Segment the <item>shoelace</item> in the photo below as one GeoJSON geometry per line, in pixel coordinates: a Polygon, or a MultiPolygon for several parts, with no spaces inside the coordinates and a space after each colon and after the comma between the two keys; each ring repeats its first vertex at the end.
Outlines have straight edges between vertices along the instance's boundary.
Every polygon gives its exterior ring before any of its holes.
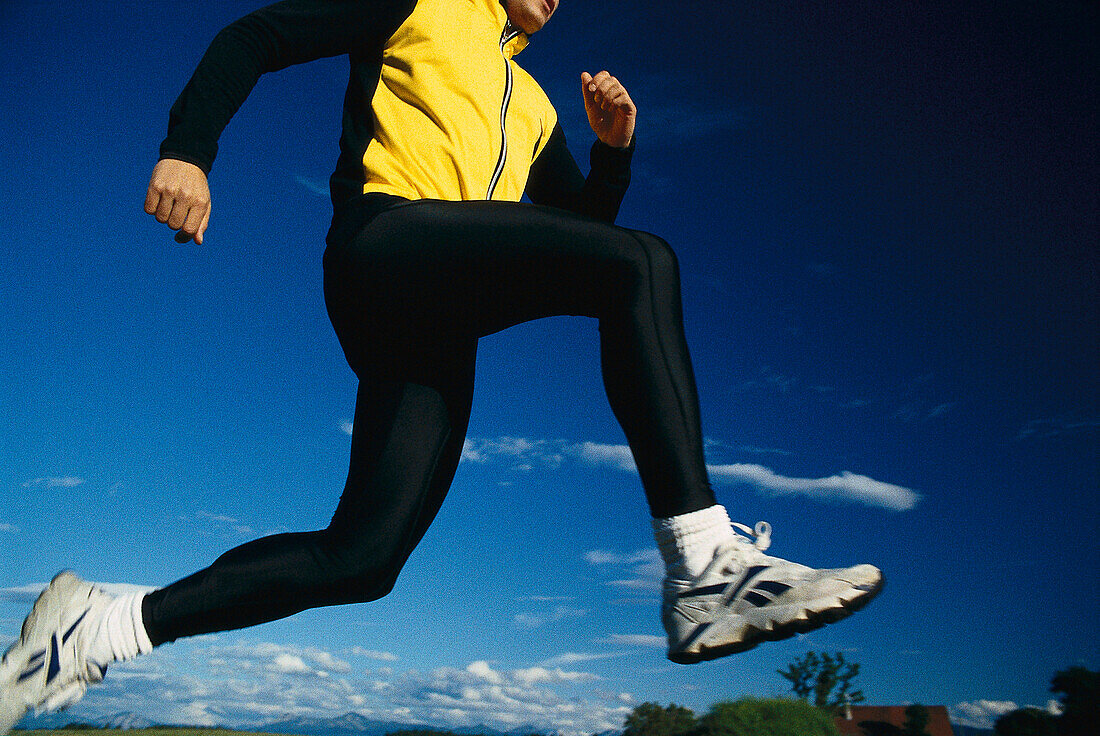
{"type": "Polygon", "coordinates": [[[732,522],[733,527],[745,534],[735,534],[733,539],[718,550],[715,556],[715,564],[720,565],[723,571],[731,573],[738,571],[747,567],[748,560],[769,548],[771,541],[770,537],[771,529],[770,524],[765,521],[758,521],[754,529],[736,522],[732,522]]]}
{"type": "Polygon", "coordinates": [[[745,542],[751,541],[754,548],[760,551],[766,551],[770,546],[770,539],[771,527],[769,523],[765,521],[758,521],[753,529],[747,526],[736,522],[732,522],[733,526],[742,531],[747,535],[751,535],[752,540],[739,536],[739,538],[745,542]]]}

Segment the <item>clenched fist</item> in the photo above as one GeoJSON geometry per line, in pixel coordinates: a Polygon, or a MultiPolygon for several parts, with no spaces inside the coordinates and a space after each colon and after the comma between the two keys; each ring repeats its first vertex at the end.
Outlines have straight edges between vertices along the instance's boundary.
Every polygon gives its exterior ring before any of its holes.
{"type": "Polygon", "coordinates": [[[618,80],[606,71],[601,71],[594,77],[587,72],[581,74],[582,92],[590,126],[602,142],[612,147],[625,148],[630,145],[634,132],[637,109],[626,90],[618,80]]]}
{"type": "Polygon", "coordinates": [[[201,245],[210,218],[211,198],[207,178],[202,169],[188,162],[167,158],[159,161],[154,168],[148,188],[144,207],[145,211],[177,232],[175,240],[181,244],[192,240],[201,245]]]}

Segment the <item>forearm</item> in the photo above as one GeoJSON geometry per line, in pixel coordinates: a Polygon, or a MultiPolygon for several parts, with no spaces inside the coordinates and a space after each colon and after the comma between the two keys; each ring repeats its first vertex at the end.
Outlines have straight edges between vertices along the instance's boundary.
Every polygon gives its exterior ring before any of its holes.
{"type": "Polygon", "coordinates": [[[593,144],[590,153],[590,168],[581,197],[587,210],[585,214],[612,222],[616,219],[622,201],[628,188],[631,177],[630,163],[632,158],[635,143],[632,137],[627,148],[615,148],[598,141],[593,144]]]}
{"type": "Polygon", "coordinates": [[[628,149],[616,149],[597,141],[592,147],[590,154],[591,168],[587,177],[582,175],[566,145],[564,135],[559,125],[554,131],[547,145],[532,166],[526,190],[533,202],[557,207],[613,223],[630,180],[630,162],[633,151],[633,141],[628,149]]]}

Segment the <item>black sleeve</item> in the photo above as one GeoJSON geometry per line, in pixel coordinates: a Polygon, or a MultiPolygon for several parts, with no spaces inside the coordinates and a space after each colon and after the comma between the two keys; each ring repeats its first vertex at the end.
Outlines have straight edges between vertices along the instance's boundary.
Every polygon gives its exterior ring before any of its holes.
{"type": "Polygon", "coordinates": [[[160,157],[189,161],[209,173],[217,152],[217,141],[222,131],[247,97],[263,73],[279,70],[291,65],[343,54],[373,43],[380,49],[387,35],[408,13],[413,3],[409,0],[286,0],[260,9],[232,23],[217,34],[199,63],[193,75],[170,111],[168,135],[160,146],[160,157]]]}
{"type": "Polygon", "coordinates": [[[581,173],[566,145],[565,136],[561,126],[557,124],[543,150],[532,164],[525,191],[533,202],[561,208],[608,222],[613,224],[630,180],[630,163],[634,148],[634,139],[626,150],[611,147],[598,140],[593,144],[590,154],[590,171],[586,179],[581,173]]]}

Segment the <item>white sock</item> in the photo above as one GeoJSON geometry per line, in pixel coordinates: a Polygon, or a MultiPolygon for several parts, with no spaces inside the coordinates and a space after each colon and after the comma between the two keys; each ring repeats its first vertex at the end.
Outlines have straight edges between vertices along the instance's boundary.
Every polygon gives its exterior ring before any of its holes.
{"type": "Polygon", "coordinates": [[[698,577],[713,559],[715,550],[725,541],[736,536],[726,510],[722,505],[715,505],[704,509],[672,517],[653,519],[654,534],[666,568],[667,577],[670,582],[687,582],[698,577]]]}
{"type": "Polygon", "coordinates": [[[119,596],[113,599],[104,610],[98,622],[94,622],[93,636],[88,655],[92,660],[101,664],[107,664],[114,661],[124,661],[152,651],[153,647],[143,624],[141,608],[145,593],[135,593],[119,596]]]}

